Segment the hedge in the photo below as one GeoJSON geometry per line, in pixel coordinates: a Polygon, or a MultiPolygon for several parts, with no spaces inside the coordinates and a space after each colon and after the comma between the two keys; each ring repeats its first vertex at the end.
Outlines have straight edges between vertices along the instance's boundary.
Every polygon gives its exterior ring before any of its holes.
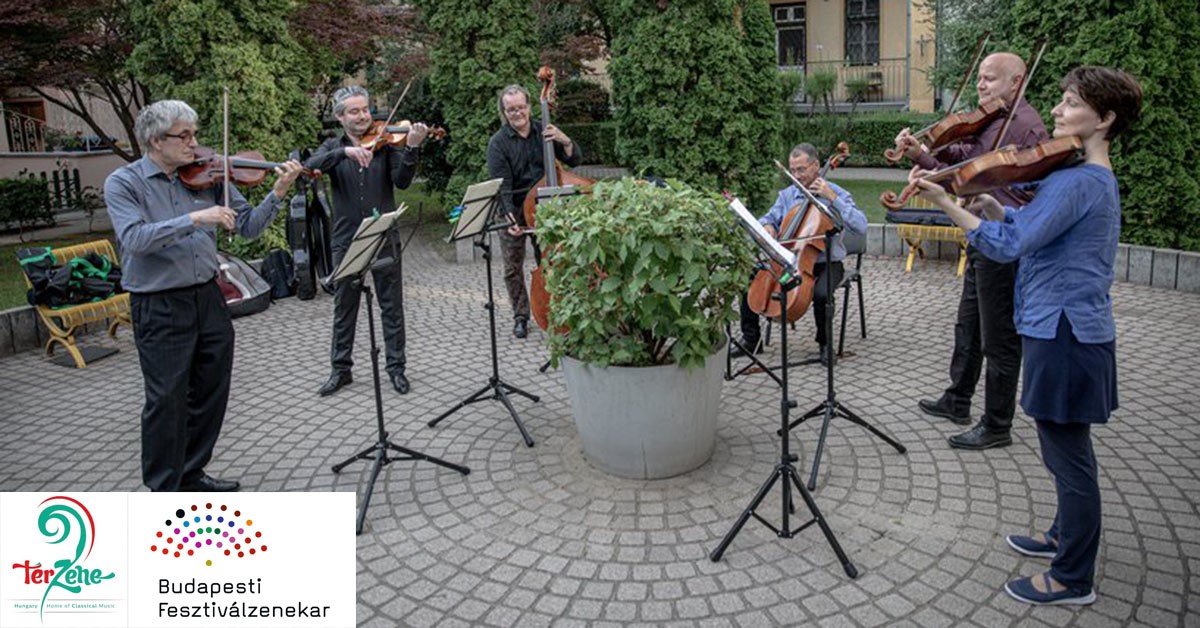
{"type": "Polygon", "coordinates": [[[875,113],[850,115],[842,114],[819,114],[811,116],[797,113],[788,116],[784,121],[783,139],[788,148],[802,142],[808,142],[816,145],[822,157],[827,156],[839,141],[849,141],[851,149],[850,158],[842,165],[856,167],[884,167],[889,165],[883,157],[883,150],[894,147],[894,138],[902,128],[909,127],[915,131],[939,119],[941,115],[909,112],[881,112],[875,113]]]}

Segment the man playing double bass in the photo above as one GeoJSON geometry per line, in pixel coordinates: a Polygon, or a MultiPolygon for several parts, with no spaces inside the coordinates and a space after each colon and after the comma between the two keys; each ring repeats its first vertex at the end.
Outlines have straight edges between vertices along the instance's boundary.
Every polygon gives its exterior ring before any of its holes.
{"type": "MultiPolygon", "coordinates": [[[[816,148],[810,143],[801,143],[793,148],[789,157],[789,171],[816,196],[826,199],[841,216],[846,230],[858,234],[866,233],[867,217],[857,207],[850,193],[838,186],[819,177],[821,164],[816,148]]],[[[827,269],[824,255],[814,264],[813,272],[815,283],[811,307],[816,325],[816,340],[820,348],[821,363],[826,365],[835,358],[826,334],[826,300],[830,295],[826,289],[825,272],[833,273],[830,279],[834,287],[839,285],[844,275],[843,261],[847,254],[842,235],[840,231],[834,238],[830,253],[831,263],[827,269]]],[[[779,192],[776,202],[759,221],[770,235],[775,236],[779,233],[784,218],[795,205],[808,203],[806,197],[793,184],[779,192]]],[[[758,314],[751,309],[744,294],[741,304],[741,344],[748,351],[760,352],[761,327],[758,314]]],[[[746,355],[740,348],[735,348],[731,355],[736,358],[746,355]]]]}
{"type": "MultiPolygon", "coordinates": [[[[1014,325],[1014,287],[1018,262],[1002,263],[990,260],[971,245],[967,251],[968,258],[955,328],[955,343],[950,366],[950,384],[938,400],[922,399],[918,405],[927,414],[948,419],[959,425],[971,425],[971,402],[985,357],[987,362],[984,411],[979,423],[966,432],[949,437],[951,447],[977,450],[1009,446],[1021,360],[1021,342],[1014,325]]],[[[990,150],[1005,121],[1003,116],[997,118],[976,138],[945,147],[935,159],[904,128],[895,139],[896,146],[923,169],[936,170],[976,157],[990,150]]],[[[999,97],[1009,110],[1015,105],[1026,70],[1025,63],[1013,53],[997,53],[987,56],[980,65],[976,89],[980,102],[999,97]]],[[[1002,144],[1023,149],[1049,139],[1042,120],[1026,100],[1020,99],[1002,144]]],[[[992,193],[1004,206],[1021,207],[1033,199],[1031,193],[1005,187],[992,193]]]]}
{"type": "Polygon", "coordinates": [[[500,92],[497,105],[502,127],[488,140],[487,163],[490,178],[502,178],[500,214],[511,217],[513,224],[501,237],[503,254],[505,286],[513,309],[515,338],[525,338],[527,334],[530,305],[524,277],[524,266],[526,243],[524,214],[522,208],[527,193],[545,174],[543,155],[543,139],[554,141],[555,158],[573,168],[581,162],[582,150],[564,133],[552,124],[531,121],[529,92],[521,85],[509,85],[500,92]]]}

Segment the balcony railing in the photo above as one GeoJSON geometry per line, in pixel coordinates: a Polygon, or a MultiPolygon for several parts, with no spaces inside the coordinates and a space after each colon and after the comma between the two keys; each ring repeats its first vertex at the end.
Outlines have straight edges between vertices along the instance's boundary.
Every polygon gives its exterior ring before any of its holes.
{"type": "Polygon", "coordinates": [[[46,122],[22,114],[15,111],[4,109],[3,113],[4,133],[7,140],[7,151],[12,152],[44,152],[46,148],[46,122]]]}
{"type": "MultiPolygon", "coordinates": [[[[861,103],[908,103],[908,64],[905,58],[880,59],[877,64],[852,65],[844,61],[830,61],[808,62],[804,66],[783,68],[780,70],[804,73],[804,79],[795,97],[796,104],[802,104],[811,100],[806,93],[804,84],[817,74],[830,74],[834,76],[834,85],[829,97],[830,103],[850,103],[852,94],[847,84],[861,86],[861,103]]],[[[813,105],[820,106],[821,102],[813,105]]]]}

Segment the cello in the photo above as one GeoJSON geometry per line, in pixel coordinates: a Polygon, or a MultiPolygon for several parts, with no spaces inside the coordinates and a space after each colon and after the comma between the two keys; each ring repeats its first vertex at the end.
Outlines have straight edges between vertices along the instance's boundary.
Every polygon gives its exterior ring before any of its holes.
{"type": "MultiPolygon", "coordinates": [[[[543,138],[543,154],[544,174],[527,193],[523,203],[523,211],[527,229],[532,230],[535,226],[536,209],[539,198],[575,193],[581,188],[593,185],[594,181],[574,174],[567,170],[556,160],[553,140],[543,138]]],[[[529,295],[531,315],[542,330],[549,330],[548,319],[550,296],[546,289],[542,265],[546,263],[535,236],[533,242],[536,265],[530,276],[529,295]]],[[[554,98],[555,72],[548,66],[544,66],[538,70],[538,80],[543,84],[539,99],[543,131],[550,123],[550,107],[554,98]]]]}
{"type": "MultiPolygon", "coordinates": [[[[777,320],[785,313],[788,322],[793,322],[802,317],[811,305],[815,286],[814,266],[825,250],[825,241],[819,237],[834,226],[822,211],[815,209],[810,202],[802,202],[792,207],[782,220],[777,239],[796,253],[800,280],[796,288],[788,291],[786,307],[771,297],[781,291],[777,277],[784,275],[784,269],[772,260],[771,268],[759,270],[752,282],[747,294],[747,303],[752,311],[777,320]]],[[[849,145],[845,142],[840,142],[821,168],[817,178],[824,178],[829,171],[839,166],[849,155],[849,145]]]]}

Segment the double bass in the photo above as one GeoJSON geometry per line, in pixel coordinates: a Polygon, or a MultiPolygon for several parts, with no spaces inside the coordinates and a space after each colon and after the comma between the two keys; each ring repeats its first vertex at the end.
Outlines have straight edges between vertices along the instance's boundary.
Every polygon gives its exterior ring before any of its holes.
{"type": "MultiPolygon", "coordinates": [[[[771,261],[771,268],[759,270],[752,282],[747,294],[747,303],[754,312],[776,320],[785,314],[787,322],[794,322],[803,316],[811,305],[815,286],[814,266],[824,253],[826,243],[819,236],[834,227],[829,218],[805,200],[791,208],[782,220],[777,240],[797,254],[797,265],[800,275],[796,288],[788,291],[786,306],[771,297],[780,291],[778,279],[785,271],[775,262],[771,261]]],[[[821,168],[817,178],[824,178],[830,170],[839,166],[849,155],[849,145],[845,142],[840,142],[821,168]]]]}
{"type": "MultiPolygon", "coordinates": [[[[595,181],[574,174],[565,168],[556,160],[553,140],[543,138],[543,152],[544,174],[528,192],[523,203],[523,210],[527,228],[532,230],[536,223],[536,210],[540,192],[544,189],[556,192],[567,186],[590,187],[595,181]]],[[[543,266],[546,262],[535,237],[533,242],[536,265],[530,276],[529,296],[531,315],[542,330],[549,330],[548,315],[551,295],[546,291],[543,266]]],[[[543,84],[539,99],[542,125],[543,131],[550,123],[550,107],[554,98],[555,72],[548,66],[543,66],[538,73],[538,80],[543,84]]]]}

